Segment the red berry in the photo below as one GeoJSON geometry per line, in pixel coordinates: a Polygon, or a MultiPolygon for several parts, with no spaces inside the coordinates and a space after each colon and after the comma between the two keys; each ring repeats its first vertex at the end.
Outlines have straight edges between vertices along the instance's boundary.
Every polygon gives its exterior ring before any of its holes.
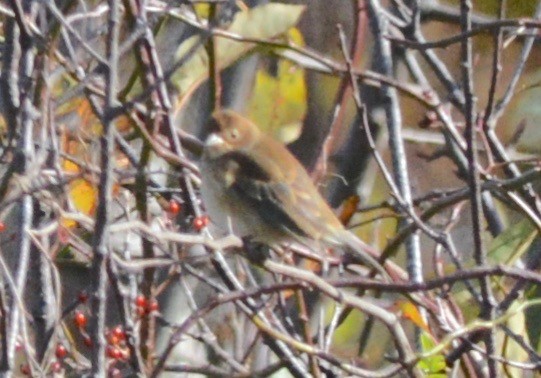
{"type": "Polygon", "coordinates": [[[20,366],[20,370],[23,375],[30,375],[30,366],[27,364],[23,364],[20,366]]]}
{"type": "Polygon", "coordinates": [[[118,345],[120,343],[120,339],[115,335],[110,333],[107,335],[108,343],[111,345],[118,345]]]}
{"type": "Polygon", "coordinates": [[[60,360],[65,358],[67,356],[68,352],[66,348],[63,344],[59,343],[58,342],[55,352],[56,357],[60,360]]]}
{"type": "Polygon", "coordinates": [[[147,302],[148,304],[146,297],[142,295],[138,295],[135,300],[135,305],[138,307],[143,308],[147,307],[147,302]]]}
{"type": "Polygon", "coordinates": [[[126,336],[126,335],[122,327],[120,326],[116,326],[116,327],[112,329],[111,334],[116,337],[120,340],[125,340],[126,336]]]}
{"type": "Polygon", "coordinates": [[[84,290],[83,290],[78,293],[78,301],[83,304],[87,302],[88,300],[88,293],[84,290]]]}
{"type": "Polygon", "coordinates": [[[89,348],[93,347],[93,342],[89,335],[84,335],[83,337],[83,341],[84,345],[88,347],[89,348]]]}
{"type": "Polygon", "coordinates": [[[6,231],[5,230],[6,228],[5,223],[0,221],[0,232],[6,231]]]}
{"type": "Polygon", "coordinates": [[[75,312],[74,321],[75,325],[80,328],[85,328],[87,324],[88,320],[86,315],[83,313],[79,311],[77,311],[75,312]]]}
{"type": "Polygon", "coordinates": [[[181,206],[177,201],[172,199],[172,200],[169,201],[169,212],[174,215],[176,215],[180,212],[181,208],[181,206]]]}
{"type": "Polygon", "coordinates": [[[202,215],[204,216],[199,216],[194,219],[193,224],[194,228],[198,231],[200,231],[205,227],[207,226],[209,222],[209,217],[206,215],[202,215]]]}
{"type": "Polygon", "coordinates": [[[107,346],[106,351],[106,355],[110,358],[115,359],[119,359],[122,357],[122,353],[120,349],[116,347],[112,346],[107,346]]]}

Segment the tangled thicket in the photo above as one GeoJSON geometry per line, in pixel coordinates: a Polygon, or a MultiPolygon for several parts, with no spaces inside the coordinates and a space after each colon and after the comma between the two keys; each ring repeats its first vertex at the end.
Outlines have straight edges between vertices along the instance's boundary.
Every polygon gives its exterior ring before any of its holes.
{"type": "Polygon", "coordinates": [[[523,1],[519,16],[508,16],[507,1],[494,1],[494,9],[472,9],[471,1],[463,0],[455,7],[433,1],[393,1],[383,6],[379,0],[309,1],[304,5],[262,1],[193,1],[125,0],[93,1],[11,0],[0,6],[2,61],[0,79],[1,141],[0,222],[0,368],[1,374],[123,376],[140,373],[152,377],[181,373],[208,376],[249,377],[288,373],[294,376],[434,376],[460,372],[467,376],[535,375],[541,369],[539,320],[539,233],[541,225],[539,142],[536,108],[540,97],[537,88],[541,2],[523,1]],[[224,106],[246,113],[270,133],[284,137],[313,175],[345,224],[407,272],[409,279],[389,282],[352,263],[329,255],[325,260],[303,246],[283,246],[282,250],[258,252],[262,247],[215,229],[199,198],[200,181],[197,163],[206,120],[212,109],[224,106]]]}

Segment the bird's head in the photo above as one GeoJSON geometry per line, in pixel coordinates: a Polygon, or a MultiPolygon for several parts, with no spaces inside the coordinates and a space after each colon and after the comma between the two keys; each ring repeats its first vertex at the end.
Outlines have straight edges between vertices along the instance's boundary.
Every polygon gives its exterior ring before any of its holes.
{"type": "Polygon", "coordinates": [[[256,125],[247,119],[235,112],[230,110],[218,110],[212,114],[209,124],[210,133],[205,142],[205,152],[209,157],[214,158],[230,152],[247,150],[253,146],[258,140],[260,132],[256,125]]]}

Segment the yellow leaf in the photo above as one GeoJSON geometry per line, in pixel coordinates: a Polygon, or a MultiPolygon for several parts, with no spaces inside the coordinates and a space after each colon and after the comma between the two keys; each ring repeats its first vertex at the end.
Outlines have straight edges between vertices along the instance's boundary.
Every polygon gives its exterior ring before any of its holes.
{"type": "Polygon", "coordinates": [[[198,17],[207,19],[209,17],[210,5],[211,4],[202,3],[198,3],[200,4],[196,4],[193,6],[196,13],[198,17]]]}
{"type": "MultiPolygon", "coordinates": [[[[97,188],[91,184],[88,180],[81,178],[72,181],[69,185],[69,196],[76,210],[86,215],[93,215],[95,210],[97,199],[97,188]]],[[[62,223],[64,227],[69,228],[73,227],[77,224],[75,221],[68,219],[64,219],[62,223]]]]}
{"type": "Polygon", "coordinates": [[[64,171],[70,173],[76,173],[80,171],[80,167],[75,163],[67,159],[64,159],[62,164],[63,168],[64,171]]]}
{"type": "MultiPolygon", "coordinates": [[[[268,58],[271,62],[257,72],[254,87],[248,104],[247,113],[263,130],[285,143],[289,143],[297,139],[302,128],[302,122],[307,109],[307,92],[304,69],[287,60],[280,59],[274,64],[276,58],[268,58]]],[[[294,41],[298,45],[303,45],[302,34],[295,28],[288,30],[288,38],[294,41]]]]}
{"type": "Polygon", "coordinates": [[[423,330],[430,334],[430,331],[428,326],[417,307],[409,301],[403,300],[398,300],[395,304],[396,308],[400,311],[403,318],[409,320],[417,326],[423,330]]]}
{"type": "MultiPolygon", "coordinates": [[[[226,31],[248,38],[260,38],[264,39],[273,38],[284,33],[291,27],[296,24],[306,6],[273,3],[269,3],[245,10],[236,13],[234,18],[226,31]]],[[[173,75],[172,81],[182,96],[189,94],[204,80],[208,78],[208,57],[204,46],[196,47],[196,52],[191,55],[173,75]]],[[[217,36],[215,42],[216,58],[219,69],[224,69],[254,49],[257,44],[235,41],[217,36]]],[[[179,47],[176,53],[177,60],[184,59],[191,50],[200,43],[200,36],[194,36],[184,41],[179,47]]]]}

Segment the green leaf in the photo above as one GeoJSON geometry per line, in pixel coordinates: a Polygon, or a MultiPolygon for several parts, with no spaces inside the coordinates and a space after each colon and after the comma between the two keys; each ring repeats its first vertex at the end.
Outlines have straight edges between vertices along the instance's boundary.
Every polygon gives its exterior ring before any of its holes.
{"type": "Polygon", "coordinates": [[[526,252],[538,233],[538,231],[530,221],[526,220],[523,220],[510,227],[494,239],[489,249],[488,256],[489,261],[494,264],[500,264],[511,265],[517,261],[526,252]]]}
{"type": "Polygon", "coordinates": [[[58,252],[57,255],[57,259],[72,260],[74,257],[74,255],[72,251],[72,247],[68,245],[64,245],[58,252]]]}
{"type": "MultiPolygon", "coordinates": [[[[487,257],[490,264],[512,265],[526,253],[538,234],[536,227],[528,220],[524,219],[510,226],[493,240],[488,249],[487,257]]],[[[458,304],[463,310],[463,314],[468,320],[478,316],[478,308],[472,305],[473,300],[468,290],[463,286],[456,285],[454,297],[458,304]]],[[[508,285],[509,281],[504,277],[494,278],[492,280],[494,287],[504,291],[508,285]]],[[[470,267],[475,265],[472,259],[463,266],[470,267]]]]}
{"type": "MultiPolygon", "coordinates": [[[[269,3],[246,10],[238,12],[227,30],[228,32],[246,38],[271,39],[283,34],[296,24],[305,8],[304,6],[273,3],[269,3]]],[[[208,77],[208,56],[204,46],[200,46],[174,74],[172,80],[182,96],[190,93],[208,77]]],[[[253,43],[236,41],[217,36],[215,43],[216,58],[218,67],[221,71],[254,49],[257,45],[253,43]]],[[[177,50],[176,56],[179,61],[200,42],[200,36],[194,36],[183,42],[177,50]]]]}
{"type": "MultiPolygon", "coordinates": [[[[443,354],[437,354],[424,358],[419,361],[418,366],[425,374],[426,377],[437,378],[442,378],[447,376],[445,372],[446,368],[445,358],[444,358],[443,354]]],[[[433,338],[426,332],[422,332],[420,338],[423,352],[429,352],[437,346],[433,338]]]]}
{"type": "MultiPolygon", "coordinates": [[[[506,327],[515,335],[521,335],[521,340],[525,343],[533,346],[528,337],[530,333],[529,328],[526,324],[526,320],[528,311],[536,311],[539,315],[539,306],[533,306],[527,307],[525,311],[520,311],[520,307],[525,303],[524,298],[519,298],[513,303],[507,313],[514,313],[505,323],[506,327]]],[[[498,336],[502,338],[502,347],[501,356],[510,361],[527,362],[529,357],[523,346],[508,334],[502,332],[501,337],[498,332],[498,336]]],[[[523,370],[512,366],[504,366],[507,376],[514,377],[518,377],[522,376],[523,370]]],[[[499,345],[501,343],[497,340],[499,345]]]]}
{"type": "MultiPolygon", "coordinates": [[[[532,306],[527,308],[525,312],[526,320],[526,329],[528,337],[531,341],[531,345],[535,346],[537,352],[541,351],[541,322],[539,321],[541,318],[541,306],[532,306]]],[[[529,290],[526,294],[526,298],[529,300],[535,300],[541,298],[541,286],[536,286],[529,290]]]]}

